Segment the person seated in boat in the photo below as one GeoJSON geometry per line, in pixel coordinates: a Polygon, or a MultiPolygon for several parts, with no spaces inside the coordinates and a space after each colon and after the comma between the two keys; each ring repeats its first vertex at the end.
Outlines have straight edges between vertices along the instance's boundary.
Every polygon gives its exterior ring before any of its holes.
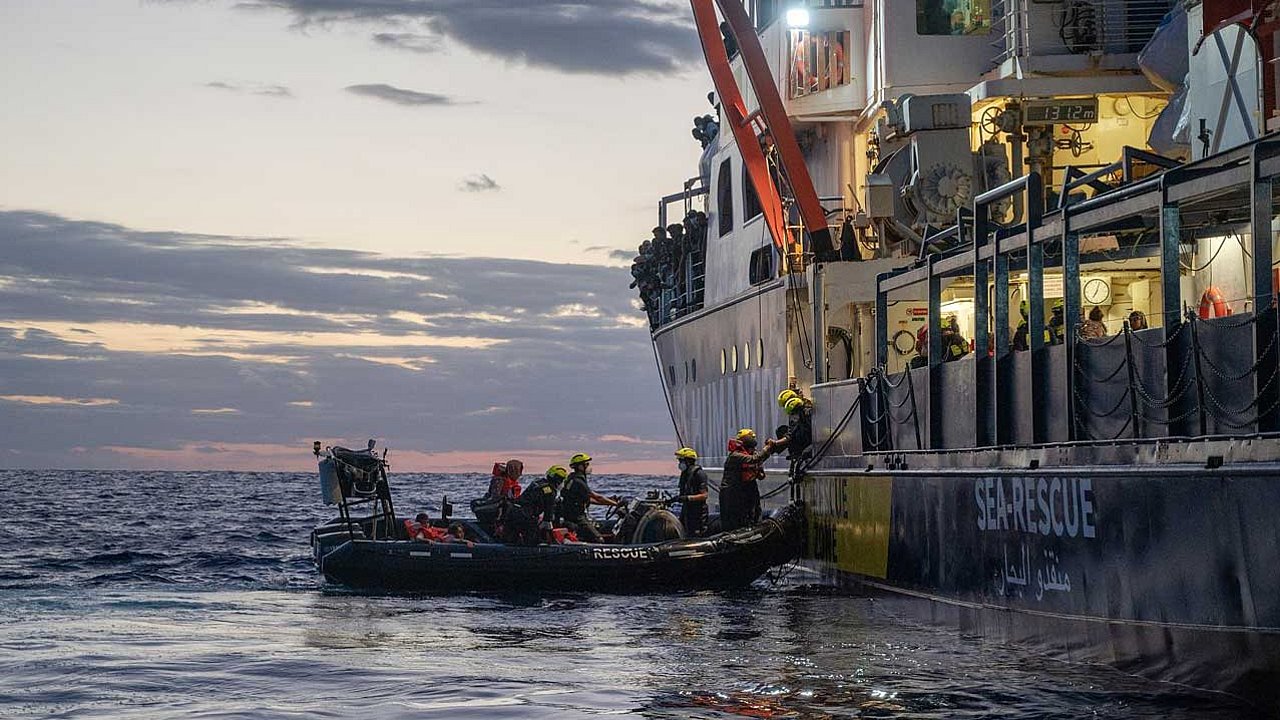
{"type": "Polygon", "coordinates": [[[709,495],[709,483],[707,474],[698,462],[697,452],[691,448],[685,447],[675,452],[681,474],[679,480],[679,495],[670,501],[681,505],[679,519],[688,537],[701,537],[705,532],[708,522],[707,500],[709,495]]]}
{"type": "Polygon", "coordinates": [[[722,532],[734,530],[757,523],[761,517],[760,494],[758,481],[764,477],[763,463],[773,454],[774,446],[772,439],[766,441],[764,450],[757,452],[757,437],[752,429],[741,429],[728,445],[729,454],[725,461],[720,488],[720,519],[722,532]]]}
{"type": "Polygon", "coordinates": [[[507,543],[532,546],[544,542],[554,542],[552,531],[557,499],[561,486],[570,473],[564,466],[555,465],[549,468],[543,478],[532,483],[510,504],[502,536],[503,541],[507,543]]]}
{"type": "Polygon", "coordinates": [[[523,469],[523,463],[517,459],[512,459],[504,463],[495,463],[486,498],[496,501],[509,501],[520,495],[521,490],[520,481],[523,469]]]}
{"type": "Polygon", "coordinates": [[[459,522],[452,522],[449,527],[446,536],[442,542],[451,543],[464,544],[469,547],[474,547],[474,542],[467,538],[465,526],[459,522]]]}
{"type": "Polygon", "coordinates": [[[618,501],[601,495],[591,490],[588,480],[592,458],[584,453],[577,453],[569,460],[572,473],[568,476],[561,494],[560,516],[566,526],[573,530],[582,541],[590,543],[603,543],[603,538],[588,512],[589,506],[593,504],[614,507],[619,505],[618,501]]]}
{"type": "Polygon", "coordinates": [[[409,539],[430,542],[442,542],[448,537],[448,533],[445,529],[434,527],[427,513],[423,512],[417,514],[414,520],[404,520],[404,525],[409,539]]]}

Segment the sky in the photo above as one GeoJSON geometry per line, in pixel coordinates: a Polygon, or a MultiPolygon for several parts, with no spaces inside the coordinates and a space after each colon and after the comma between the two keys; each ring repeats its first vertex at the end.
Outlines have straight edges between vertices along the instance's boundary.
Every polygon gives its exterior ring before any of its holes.
{"type": "Polygon", "coordinates": [[[510,455],[543,467],[583,449],[595,456],[597,472],[669,471],[674,439],[645,327],[625,265],[654,222],[656,201],[694,174],[700,147],[688,134],[709,88],[686,3],[661,0],[3,0],[0,8],[0,275],[0,467],[304,470],[313,467],[311,440],[362,446],[372,436],[391,448],[393,464],[403,470],[480,471],[510,455]]]}

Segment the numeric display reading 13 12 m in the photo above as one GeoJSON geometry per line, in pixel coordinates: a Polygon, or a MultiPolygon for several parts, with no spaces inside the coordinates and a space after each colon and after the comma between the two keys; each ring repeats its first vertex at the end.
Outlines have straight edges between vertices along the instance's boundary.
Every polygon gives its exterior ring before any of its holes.
{"type": "Polygon", "coordinates": [[[1067,123],[1092,123],[1097,121],[1098,115],[1098,104],[1096,99],[1089,100],[1038,102],[1029,102],[1024,105],[1024,125],[1067,123]]]}

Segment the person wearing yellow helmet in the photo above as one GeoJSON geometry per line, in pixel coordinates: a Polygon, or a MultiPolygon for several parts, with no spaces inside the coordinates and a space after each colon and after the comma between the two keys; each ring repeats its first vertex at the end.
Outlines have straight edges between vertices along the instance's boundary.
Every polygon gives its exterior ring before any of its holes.
{"type": "Polygon", "coordinates": [[[729,454],[726,458],[720,488],[720,525],[722,531],[730,531],[759,522],[761,514],[758,480],[764,477],[763,464],[773,453],[773,441],[767,439],[764,450],[757,452],[757,437],[752,429],[741,429],[729,443],[729,454]]]}
{"type": "Polygon", "coordinates": [[[592,458],[587,453],[578,453],[569,458],[572,471],[568,476],[561,494],[560,508],[559,513],[565,524],[576,532],[577,536],[584,542],[599,543],[604,541],[588,511],[590,504],[617,506],[618,502],[591,490],[588,480],[592,458]]]}
{"type": "Polygon", "coordinates": [[[812,403],[803,398],[797,397],[788,401],[783,408],[788,417],[788,425],[778,428],[778,438],[773,444],[773,451],[778,452],[784,449],[788,450],[788,458],[792,464],[791,471],[794,476],[795,465],[812,443],[812,403]]]}
{"type": "Polygon", "coordinates": [[[787,402],[792,399],[798,397],[798,393],[792,388],[787,388],[781,391],[777,397],[779,407],[784,407],[787,402]]]}
{"type": "Polygon", "coordinates": [[[680,516],[681,523],[689,537],[701,537],[705,532],[708,516],[707,505],[709,482],[706,472],[699,464],[696,451],[685,446],[675,452],[681,472],[678,487],[679,495],[671,501],[681,505],[680,516]]]}
{"type": "Polygon", "coordinates": [[[1060,298],[1053,300],[1051,307],[1051,315],[1047,329],[1049,331],[1050,345],[1060,345],[1065,341],[1066,333],[1065,306],[1064,301],[1060,298]]]}
{"type": "Polygon", "coordinates": [[[502,536],[505,542],[523,545],[536,545],[540,542],[551,542],[552,523],[555,513],[558,491],[570,472],[565,467],[557,465],[549,468],[543,477],[533,482],[511,503],[504,519],[502,536]]]}

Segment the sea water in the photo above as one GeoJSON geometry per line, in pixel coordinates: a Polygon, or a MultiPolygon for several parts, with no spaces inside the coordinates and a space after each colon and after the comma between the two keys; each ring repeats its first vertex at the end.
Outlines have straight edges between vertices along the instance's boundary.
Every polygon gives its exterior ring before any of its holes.
{"type": "MultiPolygon", "coordinates": [[[[608,715],[667,718],[1237,718],[1247,711],[1226,698],[1135,678],[1105,667],[1055,662],[1025,651],[896,618],[873,599],[822,588],[800,570],[737,592],[626,597],[584,594],[432,597],[358,594],[327,585],[312,565],[307,533],[335,513],[321,504],[315,473],[0,471],[0,503],[9,515],[0,526],[0,718],[581,718],[608,715]]],[[[485,475],[396,475],[391,477],[400,515],[438,509],[447,494],[459,512],[488,485],[485,475]]],[[[635,494],[654,487],[674,489],[671,477],[599,476],[593,488],[607,494],[635,494]]]]}

